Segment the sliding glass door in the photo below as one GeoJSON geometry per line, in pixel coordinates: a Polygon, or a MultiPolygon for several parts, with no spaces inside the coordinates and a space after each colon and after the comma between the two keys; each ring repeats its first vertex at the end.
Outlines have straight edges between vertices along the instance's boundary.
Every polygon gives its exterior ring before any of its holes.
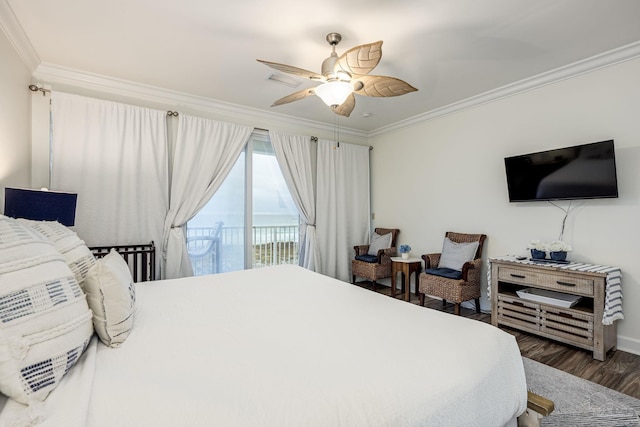
{"type": "Polygon", "coordinates": [[[254,132],[245,150],[241,155],[226,180],[202,210],[187,225],[187,246],[195,275],[211,274],[279,264],[298,264],[299,217],[282,175],[266,132],[254,132]]]}

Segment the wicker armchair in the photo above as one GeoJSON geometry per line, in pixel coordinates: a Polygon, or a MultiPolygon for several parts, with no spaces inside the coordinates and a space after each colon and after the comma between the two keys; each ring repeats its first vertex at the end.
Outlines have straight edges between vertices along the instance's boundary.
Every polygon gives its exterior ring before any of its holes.
{"type": "MultiPolygon", "coordinates": [[[[391,257],[396,255],[396,243],[399,229],[376,228],[375,232],[380,235],[392,233],[391,247],[386,249],[379,250],[376,257],[375,262],[368,262],[356,259],[352,260],[352,284],[355,284],[356,276],[365,278],[373,282],[372,289],[376,290],[376,280],[383,278],[391,277],[391,257]]],[[[354,246],[355,256],[366,255],[369,249],[369,245],[358,245],[354,246]]]]}
{"type": "MultiPolygon", "coordinates": [[[[460,303],[468,300],[475,299],[476,312],[480,313],[480,306],[479,299],[481,295],[481,271],[482,263],[481,256],[486,235],[482,234],[467,234],[451,232],[447,232],[444,236],[449,238],[453,242],[460,243],[473,242],[478,241],[478,247],[473,260],[465,263],[462,268],[462,277],[459,279],[453,279],[425,273],[421,273],[419,279],[419,296],[420,304],[424,306],[425,295],[429,295],[442,298],[443,306],[449,301],[455,303],[454,312],[456,315],[460,315],[460,303]]],[[[425,263],[425,269],[437,268],[442,254],[438,253],[436,254],[428,254],[421,256],[425,263]]]]}

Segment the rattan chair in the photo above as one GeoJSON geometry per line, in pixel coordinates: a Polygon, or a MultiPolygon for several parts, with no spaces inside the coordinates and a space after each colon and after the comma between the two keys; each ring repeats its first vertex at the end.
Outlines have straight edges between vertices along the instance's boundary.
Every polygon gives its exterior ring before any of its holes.
{"type": "MultiPolygon", "coordinates": [[[[372,289],[376,290],[376,280],[384,278],[391,277],[392,273],[391,262],[391,257],[396,255],[396,243],[399,229],[376,228],[375,232],[380,235],[392,233],[391,247],[386,249],[382,249],[378,251],[375,260],[369,262],[356,259],[352,260],[352,284],[356,283],[356,276],[364,278],[372,282],[372,289]]],[[[366,255],[369,249],[369,244],[354,246],[355,256],[366,255]]]]}
{"type": "MultiPolygon", "coordinates": [[[[486,238],[485,234],[468,234],[452,232],[447,232],[444,236],[449,238],[452,242],[461,243],[478,241],[479,243],[475,256],[473,260],[465,263],[462,268],[462,277],[459,279],[453,279],[425,273],[421,273],[419,279],[419,300],[421,305],[424,306],[425,295],[428,295],[442,298],[443,306],[449,301],[455,303],[454,312],[456,315],[460,315],[460,304],[465,301],[475,299],[476,312],[480,313],[481,279],[482,255],[483,245],[486,238]]],[[[425,269],[438,268],[441,255],[440,253],[422,255],[425,265],[425,269]]]]}

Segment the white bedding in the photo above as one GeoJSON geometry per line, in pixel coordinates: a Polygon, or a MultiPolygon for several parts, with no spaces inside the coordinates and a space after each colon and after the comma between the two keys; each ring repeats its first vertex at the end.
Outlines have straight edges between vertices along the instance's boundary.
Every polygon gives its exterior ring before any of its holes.
{"type": "MultiPolygon", "coordinates": [[[[46,426],[414,426],[502,426],[526,409],[527,392],[521,356],[514,337],[490,325],[410,304],[293,266],[279,266],[224,274],[137,284],[137,307],[133,332],[120,348],[109,348],[94,339],[80,361],[45,402],[46,426]]],[[[0,424],[23,412],[23,406],[9,400],[0,416],[0,424]]]]}

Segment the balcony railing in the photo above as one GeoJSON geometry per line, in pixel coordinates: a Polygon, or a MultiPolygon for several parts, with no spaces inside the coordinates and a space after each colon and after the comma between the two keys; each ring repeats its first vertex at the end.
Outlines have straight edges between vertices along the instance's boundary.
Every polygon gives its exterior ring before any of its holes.
{"type": "MultiPolygon", "coordinates": [[[[226,227],[220,223],[213,227],[187,227],[187,247],[195,275],[203,275],[244,269],[244,227],[226,227]]],[[[298,225],[276,225],[274,226],[256,226],[252,228],[252,268],[257,268],[281,264],[298,264],[299,229],[298,225]]]]}

